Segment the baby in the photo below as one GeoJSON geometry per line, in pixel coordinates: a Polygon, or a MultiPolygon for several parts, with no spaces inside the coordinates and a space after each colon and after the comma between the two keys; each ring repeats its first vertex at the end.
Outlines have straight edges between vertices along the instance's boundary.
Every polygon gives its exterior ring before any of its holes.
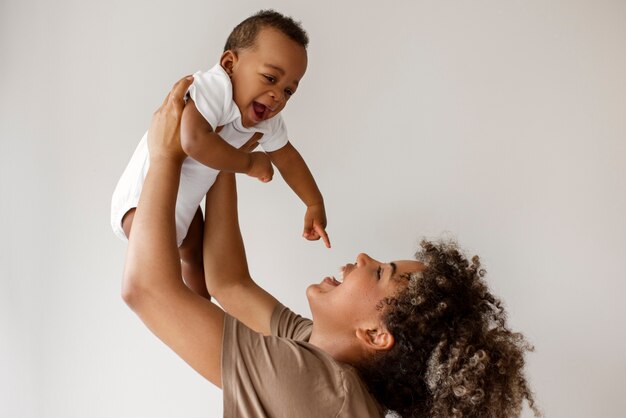
{"type": "MultiPolygon", "coordinates": [[[[303,158],[288,140],[286,128],[280,113],[296,90],[307,68],[307,35],[297,22],[274,11],[266,10],[253,15],[234,28],[227,41],[219,63],[208,71],[195,73],[193,85],[189,88],[181,125],[181,145],[189,157],[184,161],[176,205],[176,221],[177,237],[184,278],[188,286],[198,293],[207,296],[202,259],[203,220],[199,204],[221,171],[244,173],[265,182],[270,181],[273,175],[272,163],[276,166],[286,182],[306,205],[303,236],[310,240],[323,239],[327,248],[331,246],[325,230],[326,218],[323,198],[303,158]],[[255,148],[258,143],[265,152],[246,152],[255,148]]],[[[149,163],[146,133],[140,142],[117,185],[112,198],[111,221],[114,232],[122,239],[127,239],[131,231],[132,221],[149,163]]]]}

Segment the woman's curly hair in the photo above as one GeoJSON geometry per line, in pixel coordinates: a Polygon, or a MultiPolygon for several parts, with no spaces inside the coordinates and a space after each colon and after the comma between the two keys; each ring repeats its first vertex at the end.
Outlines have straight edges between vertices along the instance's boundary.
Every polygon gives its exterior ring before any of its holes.
{"type": "Polygon", "coordinates": [[[395,346],[387,352],[377,355],[356,367],[378,402],[390,412],[403,417],[502,417],[519,416],[525,398],[536,416],[540,415],[523,372],[525,352],[533,349],[525,340],[522,334],[513,332],[507,326],[505,312],[499,300],[491,294],[482,278],[485,274],[476,255],[469,262],[454,242],[436,242],[422,241],[420,250],[416,255],[417,260],[425,264],[424,271],[407,276],[409,285],[392,298],[386,299],[381,304],[383,322],[395,338],[395,346]]]}

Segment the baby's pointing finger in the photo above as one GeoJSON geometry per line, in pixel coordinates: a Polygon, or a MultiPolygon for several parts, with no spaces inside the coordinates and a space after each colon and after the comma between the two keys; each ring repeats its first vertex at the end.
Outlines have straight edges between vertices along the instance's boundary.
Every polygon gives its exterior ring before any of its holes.
{"type": "Polygon", "coordinates": [[[324,243],[327,248],[331,248],[330,240],[329,239],[328,235],[325,230],[325,229],[320,226],[316,224],[314,227],[315,228],[315,232],[323,239],[324,243]]]}

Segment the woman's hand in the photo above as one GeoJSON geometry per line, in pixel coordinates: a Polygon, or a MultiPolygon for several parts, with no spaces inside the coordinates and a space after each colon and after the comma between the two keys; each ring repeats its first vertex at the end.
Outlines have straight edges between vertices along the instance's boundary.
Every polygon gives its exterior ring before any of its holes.
{"type": "Polygon", "coordinates": [[[185,105],[184,96],[189,87],[193,81],[193,76],[187,76],[176,83],[168,95],[159,109],[154,113],[148,133],[148,145],[150,158],[151,162],[162,160],[169,160],[181,163],[187,157],[182,149],[180,141],[180,127],[183,109],[185,105]]]}

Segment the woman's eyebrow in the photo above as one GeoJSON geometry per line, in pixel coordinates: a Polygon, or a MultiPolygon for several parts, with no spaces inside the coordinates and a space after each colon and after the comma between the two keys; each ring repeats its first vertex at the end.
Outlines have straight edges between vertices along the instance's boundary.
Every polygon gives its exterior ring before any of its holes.
{"type": "Polygon", "coordinates": [[[397,270],[397,266],[394,262],[390,262],[389,265],[391,266],[391,270],[390,279],[393,279],[395,275],[397,270]]]}

